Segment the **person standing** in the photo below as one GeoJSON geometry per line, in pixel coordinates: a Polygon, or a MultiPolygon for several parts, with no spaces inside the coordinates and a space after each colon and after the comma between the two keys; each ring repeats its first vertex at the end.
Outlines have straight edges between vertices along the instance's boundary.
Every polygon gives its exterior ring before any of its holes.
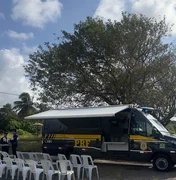
{"type": "Polygon", "coordinates": [[[14,154],[17,158],[16,150],[18,145],[18,135],[16,131],[16,129],[14,129],[13,132],[13,136],[10,141],[12,145],[12,150],[13,156],[14,154]]]}
{"type": "Polygon", "coordinates": [[[5,132],[4,131],[4,135],[1,139],[1,143],[2,151],[9,153],[9,141],[7,137],[7,134],[9,133],[5,132]]]}

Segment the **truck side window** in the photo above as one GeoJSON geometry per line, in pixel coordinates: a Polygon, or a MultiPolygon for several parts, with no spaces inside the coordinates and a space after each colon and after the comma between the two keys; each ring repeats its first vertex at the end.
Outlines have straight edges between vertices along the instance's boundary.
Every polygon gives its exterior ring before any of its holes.
{"type": "Polygon", "coordinates": [[[133,117],[135,118],[132,118],[130,132],[131,135],[139,135],[143,136],[152,137],[152,129],[153,129],[151,124],[147,121],[145,119],[137,118],[133,117]]]}
{"type": "Polygon", "coordinates": [[[131,134],[134,135],[139,135],[146,136],[146,132],[145,123],[140,121],[133,121],[131,125],[131,134]]]}
{"type": "Polygon", "coordinates": [[[150,137],[154,136],[153,135],[153,126],[151,124],[147,123],[146,124],[147,136],[150,137]]]}

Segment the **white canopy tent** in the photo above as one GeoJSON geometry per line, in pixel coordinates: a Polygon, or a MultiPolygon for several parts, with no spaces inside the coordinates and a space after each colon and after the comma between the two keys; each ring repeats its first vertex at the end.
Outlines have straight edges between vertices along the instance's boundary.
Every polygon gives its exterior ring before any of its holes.
{"type": "Polygon", "coordinates": [[[131,106],[129,105],[117,105],[119,106],[115,106],[97,107],[81,108],[77,108],[61,109],[51,110],[40,113],[33,115],[25,117],[26,120],[39,119],[54,119],[59,118],[57,119],[66,118],[76,118],[93,117],[111,117],[115,115],[117,113],[124,110],[129,108],[131,106]]]}

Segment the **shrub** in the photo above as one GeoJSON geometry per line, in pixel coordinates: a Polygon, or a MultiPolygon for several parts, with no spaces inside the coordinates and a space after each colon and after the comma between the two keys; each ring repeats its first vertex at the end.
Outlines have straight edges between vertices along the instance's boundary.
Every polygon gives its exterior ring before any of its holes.
{"type": "Polygon", "coordinates": [[[35,121],[34,123],[33,121],[31,122],[27,121],[23,121],[22,124],[21,129],[22,129],[33,134],[39,134],[40,130],[41,129],[36,126],[34,126],[35,121]]]}
{"type": "Polygon", "coordinates": [[[18,129],[17,132],[19,135],[32,136],[32,134],[24,130],[20,129],[18,129]]]}
{"type": "Polygon", "coordinates": [[[21,123],[21,122],[15,120],[11,120],[13,121],[10,121],[6,129],[9,131],[12,131],[14,129],[21,129],[22,124],[21,123]]]}

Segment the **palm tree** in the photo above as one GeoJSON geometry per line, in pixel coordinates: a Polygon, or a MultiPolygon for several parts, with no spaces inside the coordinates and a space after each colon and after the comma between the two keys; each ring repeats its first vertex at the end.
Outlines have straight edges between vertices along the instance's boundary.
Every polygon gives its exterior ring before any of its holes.
{"type": "Polygon", "coordinates": [[[32,114],[35,113],[36,109],[34,107],[34,103],[33,103],[29,94],[30,93],[27,93],[23,92],[19,97],[20,101],[15,101],[14,104],[13,110],[14,108],[17,112],[20,118],[21,116],[22,118],[24,117],[32,114]]]}

